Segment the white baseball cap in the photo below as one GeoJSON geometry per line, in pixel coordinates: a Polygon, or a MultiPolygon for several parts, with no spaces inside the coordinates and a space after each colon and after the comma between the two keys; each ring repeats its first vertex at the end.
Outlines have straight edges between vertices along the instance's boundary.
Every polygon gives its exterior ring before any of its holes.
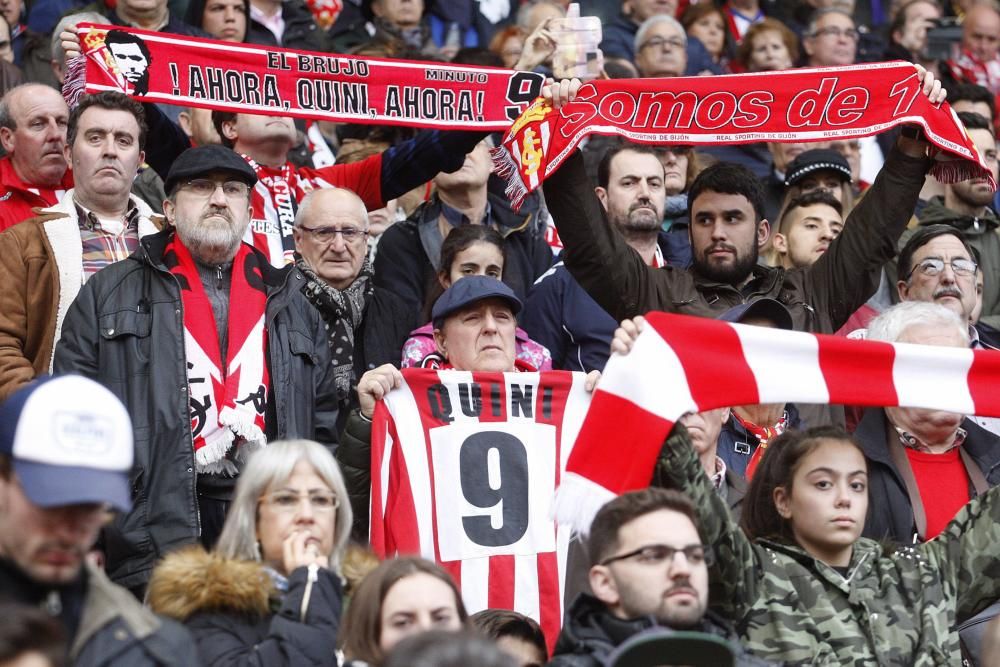
{"type": "Polygon", "coordinates": [[[124,512],[132,508],[128,478],[133,462],[134,450],[132,424],[124,405],[113,393],[95,381],[77,375],[64,375],[39,379],[15,392],[0,407],[0,452],[11,457],[14,470],[27,497],[36,505],[46,508],[89,503],[107,503],[124,512]]]}

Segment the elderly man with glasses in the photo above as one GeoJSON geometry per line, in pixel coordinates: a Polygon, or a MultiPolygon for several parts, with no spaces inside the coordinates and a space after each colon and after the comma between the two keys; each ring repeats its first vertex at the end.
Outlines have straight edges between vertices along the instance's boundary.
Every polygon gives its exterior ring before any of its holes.
{"type": "Polygon", "coordinates": [[[333,367],[334,383],[339,410],[338,426],[342,429],[350,410],[359,406],[356,391],[358,379],[367,371],[389,363],[399,366],[402,347],[409,334],[418,324],[410,305],[392,291],[374,285],[372,263],[368,255],[369,218],[363,200],[349,189],[318,189],[307,195],[299,205],[293,230],[296,265],[306,279],[304,294],[318,310],[326,324],[333,367]]]}
{"type": "Polygon", "coordinates": [[[134,506],[106,531],[104,547],[110,577],[141,596],[154,563],[168,551],[199,541],[209,549],[218,536],[238,476],[249,454],[275,439],[311,438],[329,446],[336,442],[333,374],[323,321],[301,293],[306,278],[296,269],[276,269],[263,253],[242,241],[250,219],[249,193],[258,176],[245,160],[228,148],[210,145],[187,150],[175,161],[164,183],[168,196],[162,207],[170,227],[143,239],[135,253],[96,274],[84,286],[66,316],[53,364],[58,371],[74,371],[103,383],[123,400],[132,418],[136,436],[136,463],[131,477],[134,506]]]}
{"type": "Polygon", "coordinates": [[[736,666],[771,665],[738,649],[736,633],[719,617],[708,611],[709,567],[713,561],[712,548],[702,542],[692,501],[679,491],[654,488],[623,494],[603,506],[594,519],[587,544],[590,559],[589,582],[592,593],[581,593],[569,610],[549,665],[553,667],[600,667],[617,647],[635,635],[653,628],[706,633],[728,640],[737,653],[736,666]]]}
{"type": "Polygon", "coordinates": [[[854,20],[849,13],[839,8],[831,7],[817,10],[813,15],[808,27],[808,31],[803,37],[803,45],[807,58],[807,64],[814,67],[850,65],[854,63],[857,56],[859,36],[854,20]]]}

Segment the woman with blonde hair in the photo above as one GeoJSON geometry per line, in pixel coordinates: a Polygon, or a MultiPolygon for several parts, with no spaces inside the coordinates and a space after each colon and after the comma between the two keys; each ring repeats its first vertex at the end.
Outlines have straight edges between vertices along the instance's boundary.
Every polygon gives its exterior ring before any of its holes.
{"type": "Polygon", "coordinates": [[[337,666],[335,651],[342,605],[342,581],[339,573],[353,516],[340,469],[327,448],[309,440],[274,442],[252,456],[240,477],[218,542],[211,554],[198,547],[170,553],[153,572],[147,595],[149,604],[155,612],[184,623],[194,636],[203,663],[215,666],[337,666]]]}

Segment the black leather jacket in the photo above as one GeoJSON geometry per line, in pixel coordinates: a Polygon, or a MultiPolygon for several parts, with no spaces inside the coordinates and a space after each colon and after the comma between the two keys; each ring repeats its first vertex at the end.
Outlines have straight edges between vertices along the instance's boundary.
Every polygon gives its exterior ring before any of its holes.
{"type": "MultiPolygon", "coordinates": [[[[169,550],[197,541],[201,530],[197,501],[180,288],[163,263],[163,250],[174,232],[172,228],[144,238],[134,255],[95,274],[83,287],[67,315],[54,357],[55,372],[76,372],[101,382],[121,399],[132,417],[135,440],[135,459],[132,474],[133,508],[105,530],[103,541],[109,574],[114,581],[135,591],[143,589],[154,563],[169,550]]],[[[266,425],[267,439],[310,438],[331,446],[336,443],[336,408],[328,345],[320,316],[299,291],[304,279],[296,268],[275,269],[262,257],[261,263],[267,293],[266,320],[271,391],[268,397],[266,425]]]]}

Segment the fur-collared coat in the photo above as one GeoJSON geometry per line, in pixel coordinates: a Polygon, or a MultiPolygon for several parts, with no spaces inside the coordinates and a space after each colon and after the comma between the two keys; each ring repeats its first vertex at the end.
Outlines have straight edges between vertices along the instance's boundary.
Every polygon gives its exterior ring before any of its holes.
{"type": "Polygon", "coordinates": [[[340,580],[334,572],[320,568],[313,581],[307,568],[298,568],[289,575],[287,592],[281,593],[263,563],[230,559],[193,547],[169,554],[154,571],[147,593],[147,603],[157,613],[184,623],[194,637],[202,662],[213,667],[337,667],[335,651],[341,613],[342,593],[340,580]]]}

